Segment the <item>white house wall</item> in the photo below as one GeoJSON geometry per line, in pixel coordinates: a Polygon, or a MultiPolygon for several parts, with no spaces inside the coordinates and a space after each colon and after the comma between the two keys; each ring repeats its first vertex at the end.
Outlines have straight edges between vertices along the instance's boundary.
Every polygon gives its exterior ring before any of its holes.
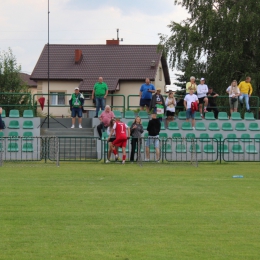
{"type": "MultiPolygon", "coordinates": [[[[49,87],[51,92],[65,92],[65,94],[69,94],[65,99],[65,105],[69,105],[70,96],[74,91],[75,87],[78,87],[80,82],[78,81],[50,81],[49,87]]],[[[125,81],[120,81],[119,88],[120,89],[113,94],[121,95],[125,95],[125,107],[127,110],[127,98],[129,95],[139,95],[141,85],[145,83],[144,81],[129,82],[125,81]]],[[[66,117],[70,117],[70,112],[69,107],[62,107],[56,106],[54,107],[50,107],[50,113],[52,116],[59,117],[63,116],[66,117]]],[[[163,94],[165,94],[165,79],[162,71],[161,80],[159,78],[159,68],[162,67],[160,62],[157,71],[155,81],[150,82],[155,85],[155,88],[161,88],[163,94]]],[[[48,81],[38,81],[37,94],[47,94],[48,92],[48,81]]],[[[135,110],[139,108],[139,103],[140,99],[139,96],[134,97],[130,97],[129,102],[130,100],[130,110],[135,110]]],[[[85,99],[84,109],[88,110],[95,110],[95,108],[92,100],[85,99]]],[[[121,96],[119,97],[113,97],[113,106],[123,106],[123,100],[121,96]]],[[[44,95],[45,99],[45,106],[42,112],[40,107],[38,111],[44,114],[47,114],[47,103],[48,99],[47,95],[44,95]]],[[[108,105],[112,105],[112,98],[108,96],[106,102],[108,105]]],[[[123,110],[120,108],[113,108],[119,110],[123,110]]],[[[41,96],[37,95],[36,100],[41,96]]]]}
{"type": "MultiPolygon", "coordinates": [[[[50,81],[49,86],[50,92],[65,92],[65,94],[70,94],[74,93],[75,86],[76,87],[78,87],[80,82],[78,81],[50,81]]],[[[50,113],[52,116],[56,116],[60,117],[62,116],[67,117],[65,116],[70,116],[70,112],[69,107],[62,107],[56,106],[54,107],[50,107],[50,113]]],[[[48,92],[48,82],[46,81],[42,81],[44,82],[39,82],[38,85],[40,84],[40,89],[38,89],[38,94],[47,94],[48,92]],[[42,89],[42,91],[39,90],[42,89]]],[[[45,106],[43,112],[40,107],[39,109],[38,107],[38,111],[41,111],[41,113],[47,114],[47,105],[48,99],[47,95],[44,95],[45,99],[45,106]]],[[[65,99],[65,105],[69,105],[69,102],[70,96],[66,96],[65,99]]],[[[41,96],[37,96],[38,98],[41,96]]]]}

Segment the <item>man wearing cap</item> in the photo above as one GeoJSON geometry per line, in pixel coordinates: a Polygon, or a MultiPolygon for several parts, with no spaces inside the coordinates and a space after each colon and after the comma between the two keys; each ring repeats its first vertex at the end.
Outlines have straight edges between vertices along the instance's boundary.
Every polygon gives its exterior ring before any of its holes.
{"type": "Polygon", "coordinates": [[[76,116],[78,116],[79,128],[82,128],[82,108],[84,104],[84,95],[79,92],[79,88],[77,86],[75,89],[75,94],[74,92],[71,96],[71,98],[69,101],[71,112],[72,120],[72,124],[71,128],[75,128],[75,121],[76,116]]]}
{"type": "Polygon", "coordinates": [[[253,91],[253,90],[252,86],[250,82],[251,82],[251,77],[246,77],[246,80],[239,83],[238,87],[240,91],[240,94],[239,99],[241,107],[243,107],[243,99],[245,99],[246,106],[247,112],[251,112],[250,109],[249,103],[249,99],[253,91]]]}
{"type": "Polygon", "coordinates": [[[144,107],[146,107],[147,114],[149,112],[151,100],[152,98],[152,93],[155,93],[155,89],[154,85],[150,83],[150,79],[148,78],[145,79],[145,84],[142,84],[140,90],[139,94],[140,98],[140,110],[144,110],[144,107]]]}
{"type": "Polygon", "coordinates": [[[202,106],[204,102],[204,113],[208,112],[207,110],[208,100],[207,95],[208,91],[208,87],[205,83],[205,79],[203,78],[201,78],[200,83],[197,87],[197,96],[199,100],[199,110],[202,118],[203,116],[204,118],[202,111],[202,106]]]}
{"type": "Polygon", "coordinates": [[[98,82],[95,83],[92,93],[92,99],[94,100],[95,97],[96,109],[96,113],[95,117],[97,118],[98,117],[98,113],[101,107],[101,110],[104,110],[105,108],[106,102],[106,98],[108,94],[108,88],[106,83],[104,82],[102,77],[99,77],[98,82]]]}

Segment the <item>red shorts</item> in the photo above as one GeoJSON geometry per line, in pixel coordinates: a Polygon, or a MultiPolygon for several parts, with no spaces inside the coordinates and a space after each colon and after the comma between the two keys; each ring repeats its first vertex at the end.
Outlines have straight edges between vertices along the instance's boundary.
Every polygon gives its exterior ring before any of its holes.
{"type": "Polygon", "coordinates": [[[121,147],[126,147],[127,143],[127,139],[117,139],[112,142],[112,143],[114,146],[121,147]]]}

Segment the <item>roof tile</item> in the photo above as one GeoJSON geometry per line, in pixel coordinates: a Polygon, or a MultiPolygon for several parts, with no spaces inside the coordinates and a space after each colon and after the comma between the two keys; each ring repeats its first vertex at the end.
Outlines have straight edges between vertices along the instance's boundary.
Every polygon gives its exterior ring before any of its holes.
{"type": "MultiPolygon", "coordinates": [[[[61,45],[49,45],[50,67],[50,80],[80,80],[80,90],[92,90],[94,84],[98,79],[98,77],[102,76],[105,82],[108,84],[109,90],[114,90],[120,80],[124,79],[131,80],[143,80],[147,77],[151,79],[155,78],[158,65],[161,59],[166,80],[166,84],[170,84],[169,73],[166,60],[162,54],[157,51],[157,45],[61,45]],[[74,57],[76,48],[82,50],[83,57],[80,64],[75,64],[74,57]],[[151,68],[151,60],[155,60],[156,64],[155,68],[151,68]]],[[[48,80],[48,47],[46,44],[32,74],[31,79],[36,80],[48,80]]]]}

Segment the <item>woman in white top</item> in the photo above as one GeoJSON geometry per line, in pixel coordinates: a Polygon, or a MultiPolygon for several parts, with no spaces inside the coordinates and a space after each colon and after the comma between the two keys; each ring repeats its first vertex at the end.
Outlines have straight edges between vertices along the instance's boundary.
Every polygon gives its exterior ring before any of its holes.
{"type": "MultiPolygon", "coordinates": [[[[110,162],[111,154],[113,149],[112,149],[113,147],[112,142],[116,139],[115,135],[115,131],[114,133],[110,138],[108,142],[108,151],[106,163],[109,163],[110,162]]],[[[108,136],[110,136],[110,134],[113,128],[115,121],[115,119],[111,119],[110,122],[109,127],[108,125],[107,132],[108,136]]],[[[105,145],[107,145],[106,143],[105,145]]],[[[117,150],[117,147],[116,148],[117,150]]]]}
{"type": "Polygon", "coordinates": [[[168,98],[167,96],[165,104],[166,106],[166,117],[167,115],[166,122],[166,127],[168,127],[169,122],[174,120],[175,111],[176,101],[174,96],[174,92],[170,91],[169,90],[168,98]]]}
{"type": "Polygon", "coordinates": [[[238,96],[240,96],[240,91],[237,85],[237,81],[235,80],[233,80],[231,84],[226,90],[226,91],[229,95],[230,112],[230,116],[233,112],[237,112],[238,104],[238,96]]]}

